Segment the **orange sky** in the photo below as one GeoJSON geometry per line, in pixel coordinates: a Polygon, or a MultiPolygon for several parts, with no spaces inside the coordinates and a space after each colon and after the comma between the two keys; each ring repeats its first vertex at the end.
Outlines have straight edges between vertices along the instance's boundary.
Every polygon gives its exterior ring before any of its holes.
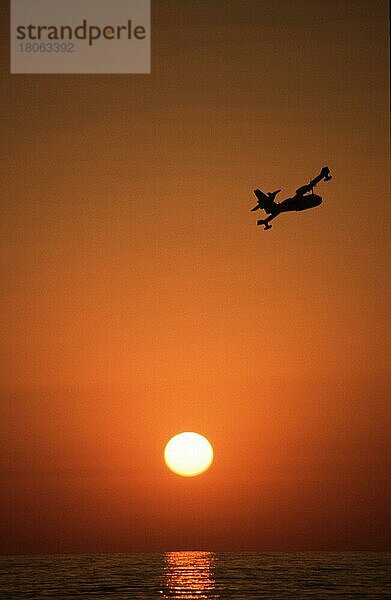
{"type": "Polygon", "coordinates": [[[152,75],[9,75],[8,12],[2,6],[1,103],[2,124],[1,293],[1,553],[212,549],[298,550],[307,549],[383,549],[387,547],[387,449],[389,426],[389,263],[387,2],[370,0],[291,1],[153,1],[152,75]],[[288,195],[328,164],[334,179],[316,188],[325,199],[320,209],[280,216],[268,233],[255,227],[253,188],[279,189],[288,195]],[[216,461],[208,472],[195,479],[179,478],[164,467],[163,449],[170,436],[184,430],[199,431],[213,443],[216,461]]]}

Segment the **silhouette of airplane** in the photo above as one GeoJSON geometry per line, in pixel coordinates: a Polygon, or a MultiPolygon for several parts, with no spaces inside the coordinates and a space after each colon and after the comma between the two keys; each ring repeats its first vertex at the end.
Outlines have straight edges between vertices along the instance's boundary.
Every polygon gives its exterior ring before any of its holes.
{"type": "Polygon", "coordinates": [[[279,203],[275,203],[275,198],[281,190],[277,190],[273,192],[264,193],[259,189],[254,190],[258,203],[251,211],[262,209],[270,216],[263,220],[257,220],[257,225],[264,225],[265,230],[271,228],[270,221],[283,212],[296,211],[300,211],[316,207],[322,203],[322,197],[313,193],[313,188],[322,180],[328,181],[332,179],[329,167],[323,167],[319,175],[309,182],[310,183],[301,187],[296,190],[295,196],[286,199],[279,203]]]}

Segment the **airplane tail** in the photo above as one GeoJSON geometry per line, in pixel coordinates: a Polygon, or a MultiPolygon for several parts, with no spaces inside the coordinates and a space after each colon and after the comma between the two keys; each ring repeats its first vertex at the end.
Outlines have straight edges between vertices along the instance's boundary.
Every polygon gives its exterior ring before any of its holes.
{"type": "Polygon", "coordinates": [[[263,208],[267,214],[274,214],[276,211],[276,206],[277,206],[274,200],[269,200],[265,205],[263,208]]]}
{"type": "Polygon", "coordinates": [[[272,214],[275,212],[276,204],[274,201],[274,196],[279,192],[273,193],[272,198],[262,192],[261,190],[257,189],[253,191],[258,200],[258,204],[253,210],[259,209],[263,209],[267,214],[272,214]]]}

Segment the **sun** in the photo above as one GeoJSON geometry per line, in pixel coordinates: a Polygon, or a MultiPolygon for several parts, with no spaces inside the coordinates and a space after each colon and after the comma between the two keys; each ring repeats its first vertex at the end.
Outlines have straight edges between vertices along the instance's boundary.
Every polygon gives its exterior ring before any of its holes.
{"type": "Polygon", "coordinates": [[[164,451],[164,457],[166,464],[170,470],[179,475],[186,477],[192,477],[201,474],[209,468],[213,460],[213,449],[209,441],[203,436],[194,432],[185,432],[175,435],[167,444],[164,451]]]}

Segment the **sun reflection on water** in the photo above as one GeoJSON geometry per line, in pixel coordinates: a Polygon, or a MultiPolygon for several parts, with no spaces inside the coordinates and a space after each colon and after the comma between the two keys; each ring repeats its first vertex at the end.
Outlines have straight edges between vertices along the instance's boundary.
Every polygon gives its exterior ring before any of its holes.
{"type": "Polygon", "coordinates": [[[210,600],[220,598],[216,591],[216,586],[214,576],[214,570],[215,554],[212,552],[205,552],[195,551],[193,552],[167,552],[164,556],[165,560],[163,588],[161,592],[163,598],[210,600]]]}

